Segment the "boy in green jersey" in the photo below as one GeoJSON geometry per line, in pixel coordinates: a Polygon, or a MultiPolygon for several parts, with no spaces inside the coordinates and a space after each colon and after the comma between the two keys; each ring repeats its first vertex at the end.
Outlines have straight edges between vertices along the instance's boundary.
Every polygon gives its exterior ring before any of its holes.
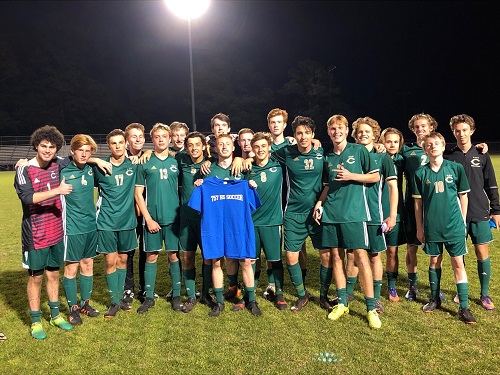
{"type": "Polygon", "coordinates": [[[439,296],[442,264],[443,245],[450,255],[460,305],[458,315],[460,320],[468,324],[475,324],[476,322],[468,307],[468,282],[463,257],[467,252],[465,219],[467,215],[468,198],[467,193],[470,189],[463,165],[443,159],[445,144],[444,137],[438,133],[433,132],[423,138],[423,146],[429,158],[429,162],[416,171],[413,184],[413,197],[415,201],[415,215],[418,240],[424,244],[424,251],[430,256],[429,273],[429,280],[431,291],[431,300],[423,306],[423,312],[432,312],[442,304],[439,296]]]}
{"type": "Polygon", "coordinates": [[[175,153],[181,152],[185,152],[185,141],[186,137],[189,132],[189,129],[186,123],[174,121],[169,126],[171,130],[171,145],[169,148],[169,150],[175,153]]]}
{"type": "Polygon", "coordinates": [[[178,182],[179,170],[177,160],[169,155],[170,129],[166,124],[157,123],[153,127],[150,134],[154,147],[154,152],[146,163],[139,165],[135,187],[135,201],[144,219],[144,240],[146,256],[146,261],[144,275],[146,294],[146,298],[136,312],[145,313],[155,304],[154,297],[154,289],[157,271],[157,262],[158,256],[164,244],[168,255],[169,267],[173,290],[172,307],[175,311],[182,311],[182,304],[180,296],[181,280],[181,274],[178,255],[179,200],[178,193],[178,182]],[[146,189],[146,198],[142,195],[146,189]]]}
{"type": "Polygon", "coordinates": [[[65,264],[63,282],[62,282],[70,311],[69,322],[74,325],[82,324],[80,313],[93,317],[98,316],[99,311],[91,307],[89,303],[93,286],[93,259],[96,255],[97,241],[96,211],[94,204],[94,174],[92,168],[87,164],[92,154],[98,150],[95,142],[90,136],[83,134],[77,134],[72,139],[70,145],[70,151],[72,158],[72,162],[60,171],[60,179],[65,178],[66,182],[73,186],[72,194],[64,197],[63,214],[65,225],[65,264]],[[80,265],[80,272],[79,281],[81,296],[81,301],[78,305],[77,292],[77,285],[76,276],[80,265]]]}
{"type": "Polygon", "coordinates": [[[367,199],[364,183],[376,183],[380,179],[378,168],[371,159],[367,150],[364,146],[347,142],[348,130],[348,121],[343,115],[334,115],[327,121],[328,133],[333,144],[333,149],[325,158],[325,170],[328,182],[314,208],[314,219],[322,224],[322,245],[326,250],[321,251],[323,264],[323,257],[329,261],[325,266],[333,263],[333,271],[337,288],[338,302],[327,317],[332,320],[337,320],[345,314],[349,313],[346,291],[346,272],[344,264],[345,250],[353,252],[355,265],[359,268],[360,283],[364,293],[365,297],[369,327],[377,329],[382,326],[375,307],[373,277],[367,250],[369,246],[366,222],[371,220],[370,212],[366,204],[367,199]]]}
{"type": "MultiPolygon", "coordinates": [[[[398,201],[398,192],[397,177],[392,160],[387,153],[375,153],[374,144],[378,141],[380,134],[380,127],[377,121],[369,117],[359,118],[352,124],[353,129],[351,134],[358,144],[364,145],[369,152],[370,157],[379,171],[381,179],[375,183],[366,185],[367,203],[369,207],[371,218],[367,223],[368,236],[370,245],[368,250],[373,276],[374,296],[376,300],[376,309],[379,314],[383,312],[383,305],[380,299],[381,288],[382,284],[383,270],[381,255],[386,249],[385,232],[389,233],[396,224],[396,220],[398,201]],[[388,187],[389,203],[383,211],[382,192],[385,187],[388,187]],[[383,231],[381,225],[386,225],[383,231]]],[[[354,263],[354,254],[348,251],[347,256],[347,294],[352,296],[354,285],[357,279],[358,270],[354,263]]]]}
{"type": "Polygon", "coordinates": [[[137,166],[132,163],[126,156],[126,146],[125,133],[119,129],[115,129],[107,135],[107,143],[111,153],[110,157],[105,160],[112,164],[112,173],[104,173],[94,167],[94,173],[98,188],[99,195],[97,206],[98,253],[103,253],[105,258],[105,267],[106,279],[111,300],[108,310],[104,313],[104,317],[108,319],[115,317],[119,310],[132,311],[131,306],[122,299],[126,274],[127,253],[137,247],[137,237],[135,229],[137,224],[135,212],[134,193],[137,166]]]}
{"type": "Polygon", "coordinates": [[[252,217],[254,224],[256,243],[256,258],[260,259],[261,247],[264,251],[267,261],[271,266],[271,273],[274,286],[273,291],[273,299],[275,304],[278,309],[282,310],[286,309],[287,305],[283,297],[283,266],[281,258],[281,244],[282,240],[281,227],[283,223],[283,216],[281,202],[282,183],[283,179],[281,166],[276,162],[270,159],[270,154],[272,139],[268,133],[258,132],[253,136],[251,143],[254,156],[254,164],[251,170],[245,175],[246,179],[253,180],[257,186],[257,192],[262,205],[257,210],[253,212],[252,217]]]}
{"type": "MultiPolygon", "coordinates": [[[[130,159],[139,159],[144,153],[143,147],[145,143],[145,129],[143,125],[139,123],[130,123],[125,129],[125,136],[127,147],[127,154],[130,159]]],[[[139,212],[136,212],[137,216],[137,222],[136,231],[139,243],[138,247],[139,257],[139,263],[138,267],[139,279],[138,296],[139,300],[143,301],[145,297],[144,278],[144,269],[146,260],[146,256],[144,249],[143,227],[142,225],[143,219],[139,212]]],[[[134,263],[135,249],[127,253],[127,271],[124,289],[123,299],[126,303],[131,304],[133,300],[135,287],[134,282],[134,263]]]]}
{"type": "MultiPolygon", "coordinates": [[[[182,311],[186,313],[190,312],[196,304],[195,279],[196,272],[195,265],[195,255],[198,247],[202,248],[201,240],[200,221],[200,214],[187,205],[194,189],[194,181],[201,178],[200,168],[207,156],[207,145],[205,136],[198,132],[190,132],[185,139],[185,152],[180,152],[175,155],[180,168],[181,193],[179,246],[182,253],[184,265],[182,270],[187,297],[187,301],[183,305],[182,311]]],[[[211,280],[211,264],[203,264],[203,282],[202,293],[200,302],[211,305],[211,298],[209,291],[211,280]]]]}
{"type": "MultiPolygon", "coordinates": [[[[314,248],[321,249],[321,233],[320,228],[314,221],[312,217],[312,209],[321,191],[323,168],[323,152],[321,148],[314,150],[312,142],[316,125],[310,117],[297,116],[292,123],[292,127],[297,144],[283,147],[272,154],[273,158],[286,168],[289,184],[288,188],[287,203],[284,215],[284,245],[286,253],[288,270],[298,298],[291,308],[294,312],[299,311],[308,303],[309,299],[304,287],[303,276],[299,261],[299,255],[307,237],[311,237],[314,248]]],[[[326,272],[320,274],[320,281],[322,285],[320,300],[326,300],[330,277],[326,272]]],[[[321,264],[327,269],[329,261],[324,250],[320,250],[321,264]]]]}
{"type": "MultiPolygon", "coordinates": [[[[392,161],[397,175],[398,197],[398,207],[395,226],[391,231],[385,233],[385,237],[387,246],[386,255],[386,274],[388,286],[387,289],[387,298],[392,302],[398,302],[399,298],[396,288],[396,282],[397,282],[399,261],[398,256],[398,246],[405,244],[406,240],[404,229],[402,213],[404,203],[402,186],[404,165],[404,160],[399,152],[403,146],[404,142],[403,134],[398,130],[394,128],[385,128],[381,134],[380,139],[392,161]]],[[[384,212],[388,212],[390,203],[389,200],[389,194],[387,185],[384,185],[382,203],[384,212]]]]}

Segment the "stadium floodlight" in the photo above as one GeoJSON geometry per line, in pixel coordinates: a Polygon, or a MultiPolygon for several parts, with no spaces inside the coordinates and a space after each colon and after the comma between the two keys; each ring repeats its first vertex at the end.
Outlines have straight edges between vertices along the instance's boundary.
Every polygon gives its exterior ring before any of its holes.
{"type": "Polygon", "coordinates": [[[192,117],[192,130],[196,132],[195,107],[194,87],[193,70],[192,43],[191,32],[191,20],[199,17],[206,12],[210,3],[210,0],[164,0],[169,10],[173,12],[177,16],[188,21],[189,45],[190,70],[191,88],[192,117]]]}

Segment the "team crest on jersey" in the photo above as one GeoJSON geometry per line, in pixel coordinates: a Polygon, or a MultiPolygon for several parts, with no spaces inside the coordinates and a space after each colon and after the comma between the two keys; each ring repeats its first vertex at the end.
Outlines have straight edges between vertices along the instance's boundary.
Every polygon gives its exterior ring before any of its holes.
{"type": "Polygon", "coordinates": [[[179,171],[178,170],[176,165],[171,165],[170,168],[171,171],[175,173],[175,172],[179,171]]]}
{"type": "Polygon", "coordinates": [[[58,178],[57,177],[56,173],[54,172],[51,173],[51,178],[54,179],[58,178]]]}
{"type": "Polygon", "coordinates": [[[473,157],[473,159],[471,161],[471,167],[481,167],[481,162],[479,158],[480,157],[473,157]]]}
{"type": "Polygon", "coordinates": [[[348,157],[346,161],[349,164],[354,164],[356,161],[355,157],[351,155],[351,156],[348,157]]]}
{"type": "Polygon", "coordinates": [[[449,175],[446,175],[445,180],[447,183],[451,183],[455,180],[453,180],[453,176],[451,174],[447,174],[449,175]]]}
{"type": "Polygon", "coordinates": [[[272,167],[268,170],[273,173],[277,172],[278,168],[277,170],[277,167],[272,167]]]}
{"type": "Polygon", "coordinates": [[[133,168],[127,168],[126,172],[124,173],[128,176],[132,176],[134,173],[132,169],[133,168]]]}
{"type": "Polygon", "coordinates": [[[192,175],[196,174],[196,169],[195,168],[191,168],[190,172],[192,175]]]}
{"type": "Polygon", "coordinates": [[[87,173],[88,173],[89,176],[92,176],[93,174],[93,170],[91,169],[89,169],[87,173]]]}
{"type": "Polygon", "coordinates": [[[234,177],[235,180],[241,180],[242,177],[240,173],[239,175],[235,176],[234,177]]]}
{"type": "Polygon", "coordinates": [[[315,157],[316,157],[316,159],[320,160],[324,157],[323,156],[321,153],[317,153],[315,157]]]}

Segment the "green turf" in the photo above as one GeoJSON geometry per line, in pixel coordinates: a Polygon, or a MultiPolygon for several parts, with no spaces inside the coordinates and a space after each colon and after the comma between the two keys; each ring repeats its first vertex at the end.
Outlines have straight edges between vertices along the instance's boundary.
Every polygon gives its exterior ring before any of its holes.
{"type": "MultiPolygon", "coordinates": [[[[381,318],[383,326],[378,332],[370,330],[365,319],[365,305],[358,285],[350,315],[336,322],[329,321],[318,305],[319,285],[319,260],[316,252],[308,245],[308,268],[307,287],[315,298],[302,312],[279,311],[261,297],[267,281],[264,271],[257,293],[263,316],[255,318],[246,311],[237,313],[229,311],[230,303],[219,319],[207,317],[208,307],[198,304],[190,314],[175,313],[163,297],[170,288],[167,275],[165,254],[161,255],[157,288],[161,295],[155,307],[143,315],[121,312],[112,320],[83,317],[85,323],[68,333],[48,325],[49,312],[46,295],[42,293],[43,324],[48,338],[40,343],[29,337],[29,318],[25,288],[27,276],[21,267],[20,238],[21,207],[13,187],[13,172],[1,172],[0,177],[0,194],[2,201],[0,212],[0,230],[3,246],[0,256],[0,330],[9,338],[0,343],[0,372],[7,374],[65,374],[78,372],[92,374],[133,373],[168,374],[279,374],[283,373],[308,374],[340,373],[353,374],[495,374],[500,366],[498,310],[487,312],[477,304],[479,288],[474,255],[467,255],[466,260],[470,283],[471,309],[478,321],[478,325],[468,326],[458,321],[456,305],[452,301],[455,291],[449,258],[445,257],[442,285],[447,300],[442,309],[431,314],[424,314],[420,309],[428,297],[427,257],[419,250],[419,303],[406,302],[390,303],[384,298],[385,311],[381,318]]],[[[97,257],[95,264],[94,306],[103,312],[109,302],[103,271],[102,257],[97,257]]],[[[498,281],[500,232],[494,232],[496,241],[490,247],[493,269],[490,293],[500,307],[500,286],[498,281]]],[[[400,275],[397,288],[402,298],[406,287],[404,259],[404,249],[400,249],[400,275]]],[[[285,271],[285,297],[290,304],[294,299],[289,277],[285,271]]],[[[494,157],[494,164],[500,176],[500,157],[494,157]]],[[[61,287],[62,312],[68,313],[61,287]]],[[[134,300],[134,311],[140,305],[134,300]]],[[[198,262],[198,278],[202,270],[198,262]]]]}

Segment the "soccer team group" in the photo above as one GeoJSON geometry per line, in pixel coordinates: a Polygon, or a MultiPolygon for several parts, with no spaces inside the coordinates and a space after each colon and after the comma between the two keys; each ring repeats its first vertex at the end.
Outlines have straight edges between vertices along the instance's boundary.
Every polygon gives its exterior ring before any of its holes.
{"type": "Polygon", "coordinates": [[[112,319],[121,310],[130,311],[134,296],[142,302],[136,312],[145,313],[154,306],[158,253],[166,249],[172,288],[167,297],[175,311],[190,313],[199,301],[209,307],[209,316],[220,316],[226,301],[232,301],[231,311],[248,310],[255,316],[261,315],[254,288],[264,267],[270,282],[263,294],[280,310],[289,308],[283,296],[284,271],[282,253],[297,297],[290,310],[296,312],[304,309],[311,297],[304,285],[307,272],[305,242],[308,236],[320,256],[320,306],[329,312],[328,319],[335,321],[348,314],[358,276],[365,300],[369,327],[381,328],[383,264],[381,254],[386,253],[387,300],[397,303],[398,246],[406,244],[406,262],[409,284],[405,300],[417,300],[417,249],[420,244],[430,259],[428,276],[432,296],[422,310],[429,313],[441,306],[442,297],[440,287],[443,246],[450,255],[457,290],[458,318],[468,324],[476,322],[468,306],[468,281],[463,259],[467,251],[465,238],[469,235],[475,248],[482,306],[489,311],[495,308],[488,292],[491,268],[487,245],[493,240],[489,219],[500,225],[500,206],[494,170],[485,145],[472,146],[475,122],[468,114],[451,117],[450,126],[458,144],[451,150],[446,150],[443,136],[436,132],[437,123],[430,114],[416,114],[408,122],[417,142],[405,145],[402,133],[393,127],[382,131],[377,121],[369,117],[359,118],[351,126],[355,143],[348,142],[349,124],[343,115],[332,115],[326,125],[331,144],[324,147],[314,138],[316,126],[312,118],[297,116],[291,123],[293,138],[284,136],[289,114],[278,107],[267,114],[269,132],[255,132],[247,128],[231,135],[229,116],[219,113],[211,119],[211,136],[189,131],[186,123],[157,124],[150,130],[153,151],[144,151],[145,129],[139,122],[111,131],[106,138],[111,155],[103,160],[92,156],[98,149],[92,137],[81,133],[71,139],[69,158],[56,157],[65,137],[53,126],[46,125],[32,133],[31,143],[37,155],[16,165],[15,188],[23,206],[22,241],[23,266],[29,270],[27,292],[31,319],[31,335],[38,340],[47,337],[41,320],[40,297],[44,273],[52,325],[67,331],[82,323],[82,315],[95,317],[100,314],[90,303],[93,284],[93,258],[104,253],[106,280],[111,302],[103,317],[112,319]],[[62,283],[70,312],[68,321],[59,312],[59,269],[65,266],[62,283]],[[200,248],[203,256],[201,290],[196,289],[195,255],[200,248]],[[134,253],[139,248],[139,291],[135,294],[134,253]],[[225,206],[217,213],[201,201],[225,199],[225,206]],[[245,194],[217,195],[225,183],[245,194]],[[331,280],[335,282],[337,298],[328,298],[331,280]],[[252,216],[245,218],[237,203],[250,208],[252,216]],[[224,291],[224,269],[230,286],[224,291]],[[98,189],[98,202],[94,206],[94,187],[98,189]],[[241,156],[234,156],[235,144],[240,148],[241,156]],[[239,268],[245,288],[239,288],[239,268]],[[406,177],[406,191],[403,195],[402,180],[406,177]],[[259,262],[262,249],[267,262],[259,262]],[[212,192],[206,198],[200,191],[212,192]],[[180,297],[183,284],[186,296],[180,297]]]}

